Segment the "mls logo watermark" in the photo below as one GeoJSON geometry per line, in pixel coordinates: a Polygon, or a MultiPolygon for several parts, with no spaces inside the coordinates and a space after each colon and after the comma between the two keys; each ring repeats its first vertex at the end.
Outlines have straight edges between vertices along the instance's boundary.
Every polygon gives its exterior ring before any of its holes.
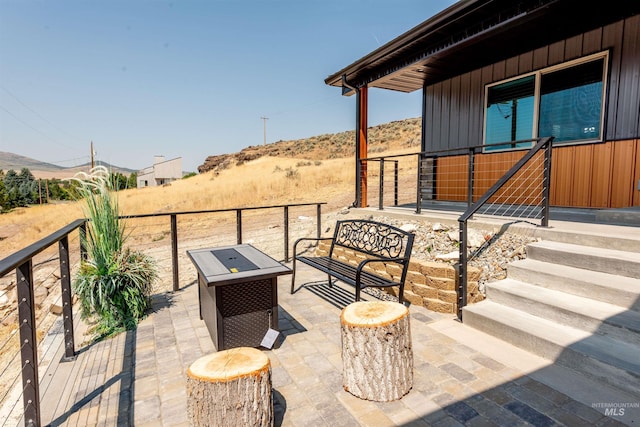
{"type": "Polygon", "coordinates": [[[603,412],[605,416],[612,417],[623,417],[630,412],[630,409],[636,409],[640,408],[640,402],[599,402],[597,403],[592,403],[592,408],[598,409],[603,412]]]}

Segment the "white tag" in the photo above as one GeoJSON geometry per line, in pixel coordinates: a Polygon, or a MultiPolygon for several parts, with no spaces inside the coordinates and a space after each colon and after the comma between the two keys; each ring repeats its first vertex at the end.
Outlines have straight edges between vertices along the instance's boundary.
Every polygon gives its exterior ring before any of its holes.
{"type": "Polygon", "coordinates": [[[269,328],[264,337],[260,345],[263,347],[270,349],[272,348],[279,336],[280,332],[276,330],[269,328]]]}

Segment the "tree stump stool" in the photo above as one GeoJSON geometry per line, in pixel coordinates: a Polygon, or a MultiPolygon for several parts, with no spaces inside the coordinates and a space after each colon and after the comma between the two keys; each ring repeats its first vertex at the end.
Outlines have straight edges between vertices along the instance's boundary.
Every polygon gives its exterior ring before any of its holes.
{"type": "Polygon", "coordinates": [[[399,399],[411,390],[413,379],[413,356],[410,331],[409,311],[405,306],[396,302],[382,301],[360,301],[347,305],[341,314],[342,357],[343,369],[343,386],[345,390],[360,398],[375,401],[390,401],[399,399]]]}
{"type": "Polygon", "coordinates": [[[190,425],[197,426],[272,426],[274,421],[272,395],[271,370],[269,358],[258,349],[246,347],[239,347],[202,356],[190,366],[187,372],[187,414],[190,425]]]}

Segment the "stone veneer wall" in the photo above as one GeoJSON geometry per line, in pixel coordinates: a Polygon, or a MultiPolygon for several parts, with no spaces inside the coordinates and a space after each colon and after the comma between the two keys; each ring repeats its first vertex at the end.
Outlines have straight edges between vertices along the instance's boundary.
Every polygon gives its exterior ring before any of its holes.
{"type": "MultiPolygon", "coordinates": [[[[442,262],[438,262],[419,260],[411,260],[409,266],[405,282],[404,299],[415,305],[422,306],[433,311],[443,313],[457,313],[457,272],[453,265],[442,262]]],[[[483,300],[484,296],[479,291],[478,281],[482,271],[474,267],[468,267],[467,302],[471,304],[483,300]]],[[[388,265],[381,263],[370,263],[365,269],[384,277],[393,277],[398,281],[403,270],[397,264],[389,263],[388,265]]],[[[349,250],[341,247],[335,247],[333,256],[340,260],[357,266],[362,261],[367,259],[366,255],[353,250],[349,250]]],[[[316,256],[327,256],[331,243],[322,241],[316,249],[316,256]]],[[[387,293],[397,296],[398,292],[398,287],[383,288],[387,293]]]]}

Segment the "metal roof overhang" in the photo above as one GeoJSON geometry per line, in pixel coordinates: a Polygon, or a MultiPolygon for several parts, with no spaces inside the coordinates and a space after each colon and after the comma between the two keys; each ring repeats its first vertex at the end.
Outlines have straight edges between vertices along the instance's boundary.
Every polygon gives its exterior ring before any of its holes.
{"type": "Polygon", "coordinates": [[[423,87],[516,55],[608,24],[640,13],[640,0],[623,0],[588,2],[581,0],[461,0],[448,8],[362,58],[325,79],[326,84],[342,88],[345,95],[352,95],[354,91],[343,86],[341,77],[346,76],[347,84],[357,87],[368,86],[404,92],[412,92],[423,87]]]}

